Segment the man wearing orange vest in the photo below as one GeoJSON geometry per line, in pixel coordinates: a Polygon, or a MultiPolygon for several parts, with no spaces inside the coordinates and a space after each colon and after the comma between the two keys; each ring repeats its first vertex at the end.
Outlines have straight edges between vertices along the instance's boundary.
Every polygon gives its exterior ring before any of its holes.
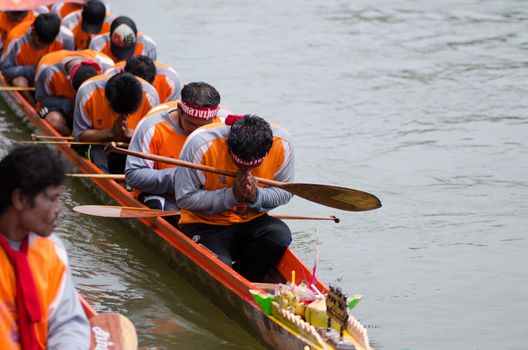
{"type": "MultiPolygon", "coordinates": [[[[153,108],[138,125],[133,135],[129,146],[130,150],[151,154],[177,158],[188,135],[192,133],[198,127],[215,122],[221,122],[220,116],[227,116],[227,112],[219,108],[220,96],[217,90],[211,85],[201,82],[193,82],[186,85],[182,91],[182,101],[171,101],[153,108]],[[212,108],[212,112],[201,116],[185,113],[187,106],[194,108],[212,108]]],[[[178,210],[174,198],[174,165],[152,161],[128,155],[125,169],[126,183],[140,192],[138,198],[151,208],[167,210],[178,210]]],[[[173,225],[177,225],[177,219],[173,217],[164,217],[173,225]]]]}
{"type": "Polygon", "coordinates": [[[65,178],[65,169],[63,161],[56,153],[41,145],[30,145],[16,148],[0,161],[0,180],[2,184],[0,191],[0,345],[3,350],[88,349],[90,345],[89,324],[74,287],[65,249],[58,237],[53,233],[61,207],[60,199],[61,185],[65,178]]]}
{"type": "MultiPolygon", "coordinates": [[[[255,176],[285,182],[294,181],[294,150],[288,133],[280,126],[271,126],[263,119],[254,115],[248,115],[239,119],[229,116],[225,121],[226,125],[216,123],[201,127],[188,137],[179,157],[182,160],[239,173],[233,178],[183,167],[176,167],[174,178],[174,185],[176,201],[181,210],[180,229],[189,237],[213,251],[220,260],[251,281],[258,282],[262,280],[268,270],[278,263],[291,241],[291,233],[287,225],[280,220],[267,215],[268,211],[288,202],[293,195],[279,188],[269,187],[258,183],[255,176]]],[[[206,112],[205,107],[195,111],[202,113],[206,112]]]]}
{"type": "MultiPolygon", "coordinates": [[[[60,19],[64,19],[68,15],[73,12],[79,10],[81,10],[83,6],[83,3],[63,2],[56,2],[52,4],[49,11],[57,15],[60,19]]],[[[109,10],[109,8],[108,1],[104,0],[103,1],[103,2],[108,10],[109,10]]],[[[87,0],[83,1],[86,2],[87,0]]]]}
{"type": "Polygon", "coordinates": [[[25,21],[33,21],[36,16],[33,11],[2,11],[0,14],[0,50],[3,46],[3,43],[6,39],[9,32],[17,25],[25,21]]]}
{"type": "MultiPolygon", "coordinates": [[[[60,20],[55,14],[48,13],[38,15],[33,22],[26,21],[18,25],[10,32],[4,45],[3,52],[1,59],[1,69],[4,76],[12,85],[21,87],[34,86],[35,69],[39,59],[44,55],[50,52],[66,49],[73,50],[73,36],[71,32],[60,24],[60,20]]],[[[23,96],[34,105],[34,100],[31,94],[27,93],[23,96]]]]}
{"type": "MultiPolygon", "coordinates": [[[[77,141],[90,142],[129,141],[136,126],[139,122],[148,112],[153,107],[159,104],[159,97],[154,87],[142,79],[128,73],[123,73],[113,76],[99,75],[85,81],[76,94],[74,114],[74,136],[77,141]]],[[[104,172],[120,173],[124,172],[124,163],[126,159],[123,155],[112,153],[106,157],[103,146],[91,146],[87,157],[104,172]]]]}
{"type": "Polygon", "coordinates": [[[104,72],[111,75],[126,71],[142,78],[154,86],[158,92],[161,103],[178,100],[181,96],[181,91],[183,87],[183,83],[175,70],[166,64],[162,63],[158,61],[154,61],[150,58],[143,55],[139,55],[131,58],[126,61],[119,62],[111,68],[104,72]]]}
{"type": "Polygon", "coordinates": [[[134,21],[128,17],[124,16],[119,16],[113,20],[110,29],[110,33],[97,36],[90,43],[89,48],[103,53],[109,56],[116,62],[122,61],[138,55],[144,55],[149,57],[155,61],[157,54],[157,47],[155,42],[148,36],[138,32],[134,21]]]}
{"type": "Polygon", "coordinates": [[[87,49],[93,37],[100,34],[105,34],[109,32],[111,23],[113,19],[107,12],[105,5],[100,0],[88,0],[83,6],[82,10],[75,11],[67,15],[62,21],[62,25],[71,30],[74,37],[75,50],[87,49]]]}
{"type": "Polygon", "coordinates": [[[114,62],[107,56],[94,50],[84,50],[78,51],[60,50],[46,55],[40,60],[37,66],[35,80],[36,90],[35,95],[37,102],[37,109],[41,118],[45,118],[60,134],[66,136],[71,135],[73,123],[73,108],[76,91],[84,81],[98,74],[112,66],[114,62]]]}

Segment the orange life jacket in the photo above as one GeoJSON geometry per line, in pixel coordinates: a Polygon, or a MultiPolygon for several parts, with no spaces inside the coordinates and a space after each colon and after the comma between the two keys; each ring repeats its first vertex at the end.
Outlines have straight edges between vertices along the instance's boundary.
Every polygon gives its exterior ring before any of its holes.
{"type": "MultiPolygon", "coordinates": [[[[53,305],[60,299],[66,272],[66,263],[64,257],[51,240],[31,234],[27,255],[28,262],[31,270],[41,308],[42,320],[35,324],[35,333],[39,349],[45,350],[48,336],[48,315],[53,311],[53,305]]],[[[18,316],[15,305],[16,287],[16,279],[14,270],[4,250],[0,246],[0,349],[5,350],[20,350],[20,345],[18,341],[18,316]]]]}

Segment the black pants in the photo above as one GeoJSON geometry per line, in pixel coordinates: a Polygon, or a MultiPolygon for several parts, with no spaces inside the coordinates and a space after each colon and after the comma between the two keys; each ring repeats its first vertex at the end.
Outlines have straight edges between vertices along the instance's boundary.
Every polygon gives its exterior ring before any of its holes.
{"type": "Polygon", "coordinates": [[[261,281],[267,271],[278,263],[291,241],[291,232],[288,226],[280,220],[267,215],[263,215],[248,222],[225,226],[221,225],[195,224],[180,225],[180,230],[196,242],[202,244],[216,254],[221,261],[230,266],[236,271],[250,281],[257,282],[261,281]]]}
{"type": "Polygon", "coordinates": [[[126,160],[126,155],[117,153],[113,153],[105,154],[104,146],[97,145],[93,145],[89,147],[87,152],[87,156],[90,161],[105,173],[119,174],[123,174],[124,172],[126,160]]]}
{"type": "MultiPolygon", "coordinates": [[[[153,195],[145,192],[141,192],[137,198],[151,209],[163,210],[168,211],[179,210],[174,201],[162,196],[157,195],[153,195]]],[[[180,218],[180,215],[175,215],[171,216],[164,216],[163,218],[173,226],[178,227],[178,222],[180,218]]]]}

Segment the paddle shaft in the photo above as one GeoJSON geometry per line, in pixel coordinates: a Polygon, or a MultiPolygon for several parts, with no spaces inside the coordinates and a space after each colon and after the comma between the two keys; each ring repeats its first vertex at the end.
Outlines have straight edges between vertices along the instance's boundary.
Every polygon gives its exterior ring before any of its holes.
{"type": "Polygon", "coordinates": [[[94,178],[107,179],[122,180],[126,179],[124,174],[89,174],[73,173],[69,173],[65,175],[69,176],[67,177],[84,178],[94,178]]]}
{"type": "MultiPolygon", "coordinates": [[[[19,141],[16,143],[31,144],[56,144],[61,145],[59,144],[70,145],[101,145],[105,146],[109,145],[109,142],[92,142],[70,141],[66,141],[68,140],[60,141],[37,141],[34,140],[30,141],[19,141]]],[[[124,143],[120,142],[115,144],[123,146],[128,146],[128,143],[124,143]]]]}
{"type": "MultiPolygon", "coordinates": [[[[157,155],[143,153],[125,149],[115,146],[114,143],[110,143],[108,147],[111,150],[115,152],[134,156],[139,158],[148,159],[156,161],[199,170],[203,171],[217,174],[231,177],[235,177],[239,174],[236,172],[220,169],[209,166],[181,160],[157,155]]],[[[258,177],[254,178],[259,182],[268,185],[281,188],[288,184],[288,183],[271,180],[258,177]]]]}
{"type": "Polygon", "coordinates": [[[60,140],[64,141],[69,140],[73,141],[75,139],[71,136],[51,136],[43,135],[31,134],[32,141],[33,140],[60,140]]]}
{"type": "Polygon", "coordinates": [[[34,91],[35,89],[35,87],[26,87],[10,86],[6,86],[0,85],[0,91],[34,91]]]}
{"type": "MultiPolygon", "coordinates": [[[[151,217],[166,216],[179,215],[180,211],[173,210],[167,211],[142,207],[109,206],[105,205],[81,205],[73,208],[74,211],[88,215],[101,217],[124,218],[132,218],[151,217]]],[[[312,216],[290,215],[272,214],[268,213],[269,216],[280,219],[287,220],[325,220],[334,221],[335,223],[339,223],[340,219],[333,215],[326,217],[312,216]]]]}
{"type": "MultiPolygon", "coordinates": [[[[271,186],[279,188],[305,199],[313,202],[334,208],[350,211],[363,211],[376,209],[382,206],[379,199],[375,196],[366,192],[343,187],[319,184],[295,183],[282,182],[255,177],[258,182],[271,186]]],[[[113,142],[107,146],[107,150],[115,152],[174,165],[186,167],[231,177],[236,177],[238,173],[236,172],[219,169],[213,167],[172,158],[138,152],[117,147],[113,142]]]]}

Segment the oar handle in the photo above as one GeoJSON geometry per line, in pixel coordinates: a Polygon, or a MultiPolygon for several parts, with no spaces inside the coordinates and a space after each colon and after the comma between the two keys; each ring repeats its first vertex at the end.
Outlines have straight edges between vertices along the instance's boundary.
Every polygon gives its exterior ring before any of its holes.
{"type": "MultiPolygon", "coordinates": [[[[110,142],[106,149],[114,152],[123,154],[130,155],[140,158],[147,159],[159,162],[176,165],[199,170],[207,172],[215,173],[221,175],[232,177],[236,177],[238,173],[236,172],[220,169],[209,166],[181,160],[173,158],[139,152],[134,151],[118,147],[118,145],[114,142],[110,142]]],[[[254,177],[258,182],[272,186],[279,187],[286,184],[286,183],[258,177],[254,177]]]]}
{"type": "Polygon", "coordinates": [[[69,140],[73,141],[75,139],[71,136],[51,136],[45,135],[31,134],[32,141],[33,140],[63,140],[61,141],[69,140]]]}
{"type": "Polygon", "coordinates": [[[118,147],[115,142],[110,142],[106,149],[114,152],[134,156],[140,158],[147,159],[159,162],[196,169],[202,171],[209,172],[232,177],[236,177],[238,173],[226,170],[218,169],[213,167],[195,163],[181,160],[173,158],[150,154],[147,154],[126,149],[118,147]]]}
{"type": "Polygon", "coordinates": [[[0,91],[34,91],[35,89],[35,87],[28,87],[10,86],[0,85],[0,91]]]}
{"type": "MultiPolygon", "coordinates": [[[[106,146],[110,143],[106,142],[87,142],[79,141],[57,140],[30,140],[28,141],[17,141],[17,143],[26,144],[48,144],[69,145],[101,145],[106,146]]],[[[115,144],[117,145],[124,146],[128,146],[128,143],[120,142],[115,144]]]]}
{"type": "Polygon", "coordinates": [[[96,178],[105,179],[124,180],[126,175],[122,174],[93,174],[73,173],[68,173],[65,175],[69,177],[84,178],[96,178]]]}

